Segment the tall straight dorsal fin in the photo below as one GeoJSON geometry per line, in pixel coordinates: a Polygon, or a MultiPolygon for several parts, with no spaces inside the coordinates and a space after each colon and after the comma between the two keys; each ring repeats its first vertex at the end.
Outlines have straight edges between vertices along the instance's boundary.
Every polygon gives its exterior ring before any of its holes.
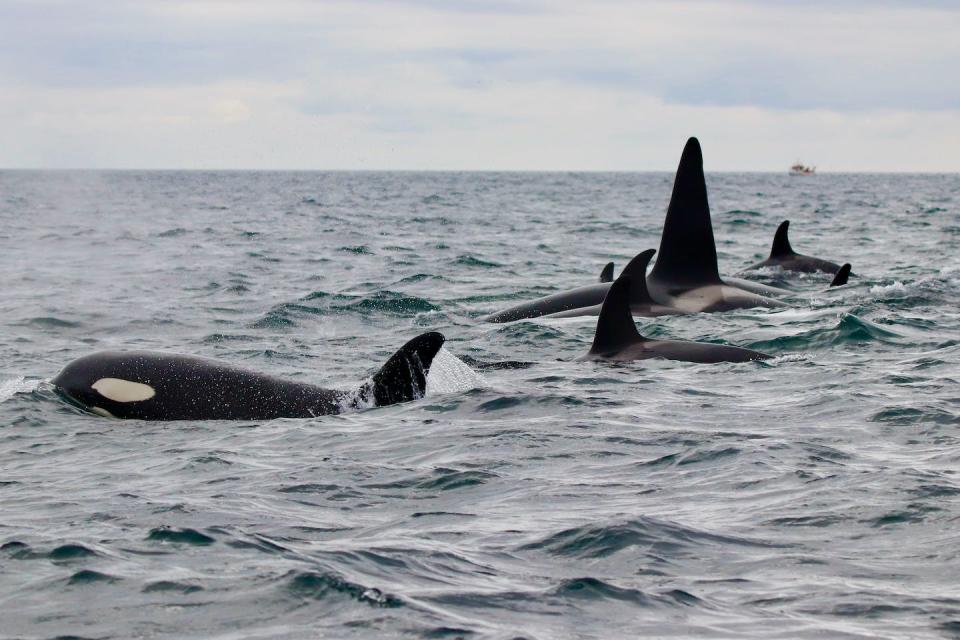
{"type": "Polygon", "coordinates": [[[614,263],[609,261],[602,270],[599,279],[600,283],[613,282],[614,263]]]}
{"type": "Polygon", "coordinates": [[[646,274],[649,263],[656,250],[649,249],[642,252],[636,256],[630,261],[621,274],[622,279],[625,275],[631,279],[631,285],[629,291],[629,301],[631,305],[642,304],[650,304],[654,302],[648,290],[646,282],[646,274]]]}
{"type": "Polygon", "coordinates": [[[605,297],[598,319],[594,340],[589,354],[600,355],[610,353],[634,343],[645,340],[638,331],[634,323],[630,307],[629,300],[632,277],[621,275],[612,285],[605,297]]]}
{"type": "Polygon", "coordinates": [[[847,284],[850,273],[852,268],[850,263],[845,263],[836,274],[830,285],[832,287],[841,286],[847,284]]]}
{"type": "Polygon", "coordinates": [[[784,220],[778,227],[775,234],[769,258],[776,258],[795,254],[789,242],[788,237],[789,220],[784,220]]]}
{"type": "Polygon", "coordinates": [[[717,263],[717,256],[711,221],[703,168],[702,152],[698,140],[692,136],[687,142],[679,163],[662,233],[658,259],[651,274],[652,278],[676,285],[699,286],[710,284],[721,284],[717,263]]]}

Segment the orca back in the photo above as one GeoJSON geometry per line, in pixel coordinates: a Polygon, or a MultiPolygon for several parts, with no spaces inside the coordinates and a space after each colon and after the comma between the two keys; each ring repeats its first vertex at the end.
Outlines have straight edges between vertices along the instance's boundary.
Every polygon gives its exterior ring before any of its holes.
{"type": "Polygon", "coordinates": [[[150,420],[258,420],[305,417],[339,413],[347,409],[389,405],[421,398],[426,391],[426,375],[445,338],[441,334],[431,331],[409,341],[391,357],[369,381],[355,390],[326,389],[315,385],[287,380],[237,367],[223,362],[185,355],[140,351],[95,353],[69,363],[52,381],[60,393],[77,405],[104,416],[150,420]]]}

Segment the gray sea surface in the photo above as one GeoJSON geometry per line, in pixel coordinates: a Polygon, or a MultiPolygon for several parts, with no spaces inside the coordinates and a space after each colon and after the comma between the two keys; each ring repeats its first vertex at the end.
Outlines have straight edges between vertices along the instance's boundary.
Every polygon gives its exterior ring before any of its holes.
{"type": "Polygon", "coordinates": [[[778,222],[790,218],[792,245],[801,252],[854,265],[850,285],[828,291],[829,276],[794,276],[767,270],[761,279],[797,288],[792,307],[637,320],[644,335],[737,344],[777,355],[768,362],[707,365],[660,361],[614,364],[575,361],[589,349],[596,319],[536,320],[489,326],[477,318],[521,301],[596,280],[603,265],[657,247],[673,174],[135,172],[1,171],[0,196],[0,636],[7,638],[636,638],[960,638],[960,175],[707,175],[721,270],[730,276],[767,255],[778,222]],[[207,356],[292,379],[355,388],[409,338],[433,329],[448,337],[421,401],[336,416],[256,422],[146,422],[113,420],[84,413],[58,399],[47,382],[73,358],[104,349],[148,349],[207,356]],[[456,357],[534,362],[528,369],[470,371],[456,357]]]}

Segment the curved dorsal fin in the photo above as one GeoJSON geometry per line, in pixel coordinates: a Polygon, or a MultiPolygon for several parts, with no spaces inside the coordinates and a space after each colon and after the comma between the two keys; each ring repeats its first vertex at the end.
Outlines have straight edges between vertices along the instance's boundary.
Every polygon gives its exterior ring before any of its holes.
{"type": "Polygon", "coordinates": [[[662,233],[658,259],[651,274],[653,278],[673,284],[699,286],[709,284],[721,284],[703,169],[702,153],[698,140],[692,136],[687,142],[679,163],[662,233]]]}
{"type": "Polygon", "coordinates": [[[589,353],[597,355],[607,354],[634,343],[645,340],[639,333],[634,323],[629,303],[630,290],[632,282],[632,277],[621,275],[613,284],[606,295],[599,315],[594,340],[589,353]]]}
{"type": "Polygon", "coordinates": [[[600,283],[613,282],[614,263],[609,261],[602,270],[599,279],[600,283]]]}
{"type": "Polygon", "coordinates": [[[829,287],[841,286],[847,284],[848,279],[851,271],[851,263],[845,263],[836,274],[829,287]]]}
{"type": "Polygon", "coordinates": [[[646,282],[646,274],[649,263],[656,250],[649,249],[642,252],[636,256],[630,261],[621,274],[622,279],[625,275],[631,279],[631,285],[629,291],[629,302],[631,305],[636,304],[649,304],[654,302],[648,290],[646,282]]]}
{"type": "Polygon", "coordinates": [[[435,332],[428,332],[410,340],[393,355],[373,377],[372,388],[376,406],[382,406],[409,401],[423,397],[426,389],[426,377],[435,356],[446,340],[442,334],[435,332]]]}
{"type": "Polygon", "coordinates": [[[788,238],[788,234],[789,220],[784,220],[778,227],[775,234],[769,258],[773,258],[791,255],[795,253],[790,244],[788,238]]]}

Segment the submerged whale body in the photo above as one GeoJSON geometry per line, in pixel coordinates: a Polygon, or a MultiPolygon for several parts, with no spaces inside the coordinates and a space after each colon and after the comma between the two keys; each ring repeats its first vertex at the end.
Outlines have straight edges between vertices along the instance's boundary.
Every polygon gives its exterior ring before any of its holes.
{"type": "MultiPolygon", "coordinates": [[[[570,315],[596,315],[613,281],[614,263],[609,262],[602,271],[598,283],[583,286],[549,295],[505,309],[485,317],[484,322],[501,323],[544,316],[567,317],[560,315],[566,312],[570,315]],[[595,307],[597,311],[589,311],[595,307]]],[[[625,268],[623,273],[637,274],[644,278],[649,256],[644,252],[635,257],[625,268]]]]}
{"type": "Polygon", "coordinates": [[[651,272],[647,277],[647,286],[654,301],[662,305],[690,312],[717,312],[743,308],[786,306],[782,302],[725,282],[720,278],[703,168],[702,152],[698,140],[692,136],[685,145],[676,174],[674,185],[664,224],[658,258],[651,272]]]}
{"type": "Polygon", "coordinates": [[[767,259],[750,267],[750,269],[765,267],[779,267],[784,270],[807,273],[811,273],[819,271],[834,275],[838,274],[841,269],[841,265],[830,261],[797,253],[793,249],[788,239],[789,220],[784,220],[776,230],[770,253],[767,259]]]}
{"type": "MultiPolygon", "coordinates": [[[[635,256],[624,270],[620,277],[629,277],[631,284],[629,288],[628,301],[631,314],[635,316],[646,317],[655,317],[669,315],[679,315],[687,313],[683,310],[658,304],[651,297],[646,285],[646,275],[647,267],[656,250],[649,249],[635,256]]],[[[603,302],[592,306],[581,307],[553,313],[545,316],[551,318],[562,318],[592,315],[596,316],[600,314],[603,302]]]]}
{"type": "Polygon", "coordinates": [[[305,417],[340,413],[346,410],[400,403],[423,397],[426,386],[426,376],[435,356],[445,341],[443,334],[430,332],[412,339],[397,351],[370,380],[354,390],[328,389],[309,384],[290,381],[236,367],[227,363],[197,357],[145,351],[112,351],[95,353],[70,362],[52,381],[58,391],[72,402],[92,412],[109,417],[151,420],[256,420],[305,417]]]}
{"type": "Polygon", "coordinates": [[[630,311],[630,298],[631,277],[621,276],[612,286],[603,304],[598,320],[594,339],[591,350],[581,359],[607,361],[630,361],[657,358],[698,363],[745,362],[770,358],[767,354],[740,347],[698,342],[667,340],[654,340],[642,336],[637,329],[630,311]]]}

